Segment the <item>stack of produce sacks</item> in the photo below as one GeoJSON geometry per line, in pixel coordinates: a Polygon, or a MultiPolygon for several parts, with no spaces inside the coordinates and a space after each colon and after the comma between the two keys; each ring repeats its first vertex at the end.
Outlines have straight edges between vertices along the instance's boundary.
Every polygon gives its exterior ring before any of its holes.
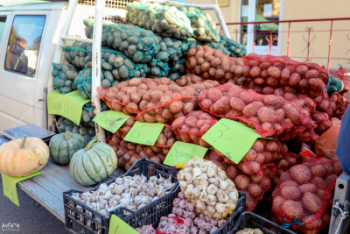
{"type": "Polygon", "coordinates": [[[95,128],[93,127],[87,127],[82,124],[83,122],[78,127],[76,124],[69,120],[63,117],[59,117],[57,122],[57,126],[60,133],[64,133],[68,131],[70,132],[77,133],[83,136],[86,143],[87,144],[89,143],[96,134],[95,132],[95,128]]]}
{"type": "Polygon", "coordinates": [[[52,63],[53,68],[52,73],[52,74],[54,81],[54,88],[58,90],[60,92],[64,94],[65,94],[77,89],[76,85],[74,81],[78,74],[79,70],[74,65],[64,64],[60,64],[52,63]]]}
{"type": "Polygon", "coordinates": [[[281,175],[279,184],[272,194],[273,199],[272,210],[281,224],[296,222],[300,222],[301,223],[292,225],[292,228],[299,229],[304,233],[317,233],[330,222],[330,209],[332,208],[333,200],[331,197],[334,189],[336,180],[342,172],[342,169],[339,162],[330,160],[325,158],[313,159],[309,158],[301,164],[294,166],[281,175]]]}

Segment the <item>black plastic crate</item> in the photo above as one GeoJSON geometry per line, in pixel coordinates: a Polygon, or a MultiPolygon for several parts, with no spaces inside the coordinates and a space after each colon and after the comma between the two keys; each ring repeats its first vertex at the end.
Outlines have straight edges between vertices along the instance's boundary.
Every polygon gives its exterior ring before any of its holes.
{"type": "MultiPolygon", "coordinates": [[[[102,234],[108,234],[109,225],[112,214],[116,215],[134,228],[139,227],[143,225],[156,223],[163,216],[171,212],[172,202],[179,191],[179,187],[177,183],[168,194],[150,203],[144,207],[136,211],[132,211],[123,207],[118,208],[108,213],[110,214],[109,218],[78,201],[73,198],[73,194],[82,193],[82,191],[72,190],[63,193],[63,198],[65,213],[65,218],[66,228],[72,233],[82,233],[91,234],[95,233],[102,234]]],[[[142,158],[135,163],[122,177],[127,176],[132,176],[137,174],[141,175],[142,174],[148,178],[155,175],[160,175],[165,178],[171,177],[172,182],[178,182],[177,177],[178,171],[164,165],[142,158]]],[[[114,182],[114,179],[106,183],[108,185],[114,182]]],[[[97,187],[90,191],[94,191],[98,189],[97,187]]]]}
{"type": "Polygon", "coordinates": [[[258,228],[265,234],[296,234],[296,233],[292,231],[282,227],[279,225],[258,215],[251,212],[243,212],[238,219],[236,224],[233,229],[228,232],[228,234],[234,234],[239,231],[246,228],[258,228]]]}

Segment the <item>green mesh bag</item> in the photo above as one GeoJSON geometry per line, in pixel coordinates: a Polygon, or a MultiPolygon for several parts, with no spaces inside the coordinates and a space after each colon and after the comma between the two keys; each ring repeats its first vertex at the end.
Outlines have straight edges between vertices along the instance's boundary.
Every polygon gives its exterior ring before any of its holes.
{"type": "MultiPolygon", "coordinates": [[[[91,99],[91,93],[92,81],[91,83],[92,77],[92,70],[91,68],[87,68],[81,71],[80,71],[74,81],[77,88],[80,92],[83,97],[87,99],[91,99]]],[[[102,69],[101,72],[101,86],[105,89],[115,86],[120,83],[119,82],[119,81],[114,79],[114,77],[111,71],[106,71],[102,69]]]]}
{"type": "Polygon", "coordinates": [[[183,6],[183,5],[172,2],[164,2],[163,4],[167,6],[174,6],[179,10],[185,13],[188,18],[190,19],[191,25],[192,28],[197,40],[204,43],[209,43],[214,41],[220,43],[221,39],[219,35],[216,30],[216,24],[215,22],[208,13],[203,12],[203,11],[196,7],[190,6],[183,6]]]}
{"type": "Polygon", "coordinates": [[[223,43],[219,42],[220,43],[216,42],[210,42],[212,43],[205,44],[203,45],[207,45],[214,49],[221,50],[225,55],[229,56],[231,55],[231,51],[230,51],[225,47],[223,43]]]}
{"type": "MultiPolygon", "coordinates": [[[[106,71],[110,71],[112,73],[115,80],[120,81],[128,80],[135,77],[144,77],[146,73],[146,64],[136,64],[130,59],[120,52],[104,48],[101,51],[101,68],[106,71]]],[[[64,54],[66,61],[77,67],[81,69],[91,68],[92,64],[92,52],[91,54],[92,45],[88,43],[76,42],[70,47],[63,47],[65,51],[64,54]]]]}
{"type": "Polygon", "coordinates": [[[127,20],[131,21],[135,25],[137,25],[142,28],[148,29],[163,36],[170,37],[183,40],[186,40],[191,37],[195,37],[190,21],[184,12],[180,11],[174,6],[166,6],[159,3],[155,3],[134,1],[134,2],[126,4],[126,9],[127,11],[126,16],[127,20]]]}
{"type": "Polygon", "coordinates": [[[86,143],[89,143],[96,134],[95,132],[95,128],[93,127],[85,127],[81,122],[80,126],[77,126],[76,124],[69,120],[63,117],[59,117],[58,121],[57,122],[57,126],[60,133],[64,133],[67,131],[75,133],[77,133],[83,136],[86,143]]]}
{"type": "MultiPolygon", "coordinates": [[[[91,103],[88,103],[84,105],[82,110],[81,125],[85,126],[86,127],[95,127],[95,122],[92,121],[93,117],[94,119],[93,111],[91,103]]],[[[105,103],[106,102],[101,101],[101,112],[109,109],[105,103]]]]}
{"type": "Polygon", "coordinates": [[[222,35],[220,35],[221,39],[221,42],[226,49],[230,52],[231,52],[229,56],[231,57],[235,57],[240,58],[245,55],[247,54],[246,47],[243,45],[237,42],[222,35]]]}
{"type": "MultiPolygon", "coordinates": [[[[156,37],[152,31],[135,26],[131,25],[120,24],[116,24],[112,22],[104,21],[102,35],[102,46],[121,51],[124,55],[131,59],[136,63],[146,63],[150,61],[153,57],[159,50],[159,43],[156,37]]],[[[84,20],[86,37],[93,38],[93,20],[84,20]]]]}
{"type": "Polygon", "coordinates": [[[344,89],[344,85],[343,81],[334,76],[335,75],[329,74],[329,78],[328,83],[326,87],[327,87],[327,93],[330,95],[334,94],[336,92],[340,92],[344,89]]]}
{"type": "Polygon", "coordinates": [[[74,83],[74,80],[76,76],[77,76],[79,71],[75,66],[67,64],[60,64],[52,63],[53,67],[52,73],[54,81],[54,88],[58,90],[62,93],[65,94],[77,89],[74,83]]]}

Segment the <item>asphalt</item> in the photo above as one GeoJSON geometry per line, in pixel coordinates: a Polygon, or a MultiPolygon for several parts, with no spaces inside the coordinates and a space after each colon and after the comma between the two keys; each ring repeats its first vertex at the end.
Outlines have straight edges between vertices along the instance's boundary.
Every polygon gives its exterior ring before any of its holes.
{"type": "Polygon", "coordinates": [[[65,229],[65,224],[58,219],[42,206],[36,202],[29,196],[19,188],[17,188],[17,192],[20,205],[21,206],[17,206],[11,202],[8,198],[3,195],[2,181],[0,175],[0,234],[66,234],[70,233],[65,229]],[[6,224],[7,226],[9,230],[6,230],[6,224]]]}

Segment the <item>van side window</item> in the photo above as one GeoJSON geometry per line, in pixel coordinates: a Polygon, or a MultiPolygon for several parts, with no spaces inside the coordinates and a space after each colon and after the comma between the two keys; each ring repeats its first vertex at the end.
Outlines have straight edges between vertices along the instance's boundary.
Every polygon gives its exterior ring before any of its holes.
{"type": "Polygon", "coordinates": [[[46,16],[34,15],[18,15],[14,17],[9,40],[7,50],[5,62],[5,70],[13,71],[27,76],[34,77],[36,68],[42,34],[46,18],[46,16]]]}
{"type": "Polygon", "coordinates": [[[1,44],[1,40],[3,33],[4,27],[5,29],[6,19],[8,17],[4,16],[0,16],[0,42],[1,44]]]}

